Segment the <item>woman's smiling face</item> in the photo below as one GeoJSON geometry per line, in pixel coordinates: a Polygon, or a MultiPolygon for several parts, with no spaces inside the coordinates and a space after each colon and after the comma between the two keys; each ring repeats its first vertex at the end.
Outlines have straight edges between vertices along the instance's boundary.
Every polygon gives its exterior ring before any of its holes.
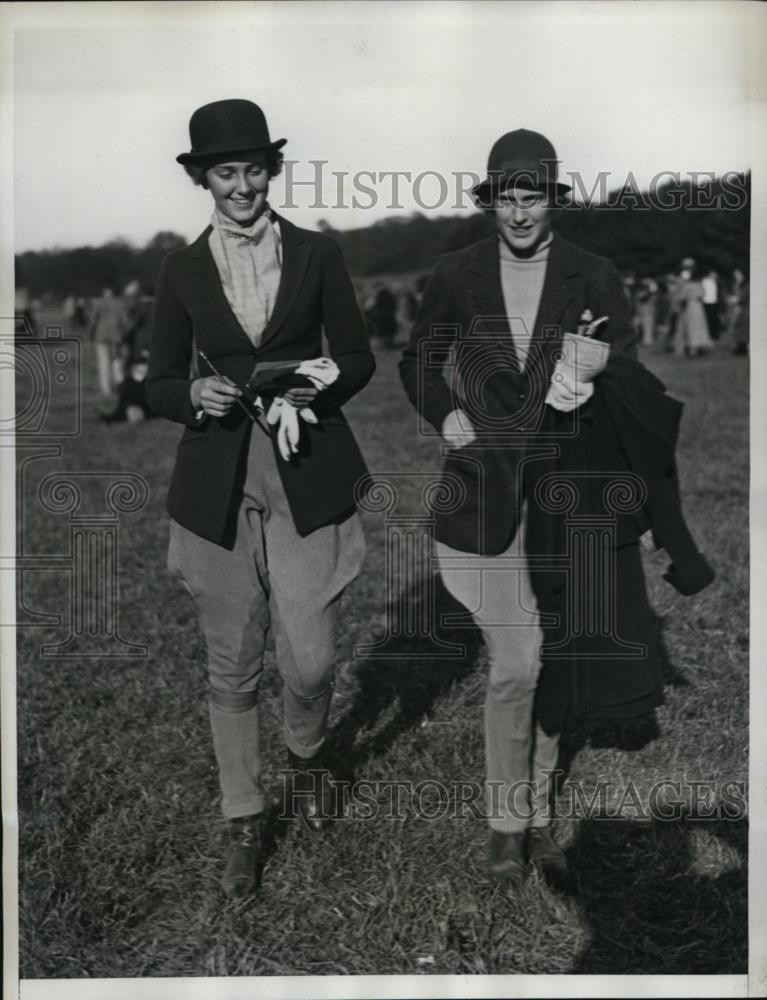
{"type": "Polygon", "coordinates": [[[269,183],[266,155],[254,154],[246,161],[227,162],[216,165],[206,172],[206,180],[217,208],[220,213],[241,226],[246,226],[253,222],[261,213],[266,205],[269,183]]]}

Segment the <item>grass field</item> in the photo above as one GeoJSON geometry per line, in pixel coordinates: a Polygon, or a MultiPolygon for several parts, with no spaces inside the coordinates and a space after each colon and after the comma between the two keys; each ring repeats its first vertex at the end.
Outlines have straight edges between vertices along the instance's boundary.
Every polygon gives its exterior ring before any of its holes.
{"type": "MultiPolygon", "coordinates": [[[[119,531],[120,632],[124,640],[148,646],[146,659],[57,659],[41,656],[41,646],[66,637],[69,600],[66,576],[54,566],[24,574],[23,615],[64,612],[62,627],[23,627],[18,638],[21,975],[26,978],[325,974],[640,973],[743,973],[747,965],[747,820],[704,817],[700,802],[675,821],[604,816],[557,822],[556,833],[566,847],[574,878],[565,889],[551,888],[533,872],[520,893],[492,888],[484,876],[486,828],[478,817],[426,819],[406,802],[402,818],[340,820],[326,836],[310,837],[292,823],[274,821],[272,849],[257,898],[227,903],[217,887],[223,843],[206,706],[204,652],[192,600],[166,576],[164,495],[180,429],[163,421],[106,427],[96,419],[96,396],[85,391],[82,433],[64,442],[60,457],[43,453],[25,465],[20,499],[25,553],[67,553],[70,515],[43,510],[36,491],[52,472],[139,473],[149,485],[149,499],[139,511],[121,516],[119,531]]],[[[654,724],[567,731],[564,742],[567,784],[592,793],[600,781],[633,783],[643,797],[660,780],[710,783],[719,797],[725,782],[747,780],[748,706],[748,362],[723,353],[691,362],[653,354],[644,359],[686,406],[680,452],[680,470],[688,521],[719,574],[716,583],[695,598],[683,599],[661,580],[663,554],[645,556],[648,584],[667,656],[667,699],[654,724]]],[[[472,630],[443,632],[446,640],[467,645],[465,661],[439,659],[424,638],[394,638],[391,659],[354,655],[355,645],[374,641],[386,616],[384,516],[366,512],[368,559],[344,606],[332,740],[345,775],[370,781],[483,780],[482,704],[487,659],[472,630]]],[[[346,409],[373,472],[430,471],[438,467],[437,444],[416,438],[416,420],[398,384],[395,354],[382,354],[373,384],[346,409]]],[[[279,727],[279,684],[272,668],[262,689],[269,785],[278,796],[284,755],[279,727]]],[[[98,478],[85,477],[83,509],[104,510],[98,478]]],[[[403,488],[397,513],[418,513],[416,485],[403,488]]]]}

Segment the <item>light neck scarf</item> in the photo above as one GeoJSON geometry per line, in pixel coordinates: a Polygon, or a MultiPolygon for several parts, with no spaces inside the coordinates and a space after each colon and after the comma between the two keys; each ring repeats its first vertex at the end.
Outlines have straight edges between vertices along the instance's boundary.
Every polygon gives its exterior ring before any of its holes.
{"type": "Polygon", "coordinates": [[[258,346],[274,309],[281,277],[281,241],[278,227],[268,206],[250,225],[242,227],[215,210],[211,218],[212,231],[209,237],[209,245],[218,270],[224,292],[234,314],[254,345],[258,346]]]}

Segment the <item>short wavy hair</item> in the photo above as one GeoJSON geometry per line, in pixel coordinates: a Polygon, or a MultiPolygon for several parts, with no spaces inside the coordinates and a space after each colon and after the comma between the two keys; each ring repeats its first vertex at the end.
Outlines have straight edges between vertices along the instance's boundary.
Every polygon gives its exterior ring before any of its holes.
{"type": "MultiPolygon", "coordinates": [[[[195,185],[208,189],[206,174],[213,166],[226,161],[222,159],[220,155],[194,164],[183,164],[183,168],[195,185]]],[[[264,152],[269,179],[276,177],[282,171],[283,163],[283,154],[281,150],[268,149],[264,152]]],[[[234,152],[231,156],[245,155],[234,152]]]]}

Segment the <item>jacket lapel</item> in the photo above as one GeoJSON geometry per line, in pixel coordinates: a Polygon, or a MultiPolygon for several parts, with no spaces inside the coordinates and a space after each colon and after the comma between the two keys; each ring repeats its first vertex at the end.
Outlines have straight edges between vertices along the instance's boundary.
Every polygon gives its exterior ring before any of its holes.
{"type": "Polygon", "coordinates": [[[533,336],[535,340],[554,340],[554,327],[559,328],[557,336],[560,342],[562,331],[560,325],[566,309],[574,297],[573,281],[579,273],[580,269],[576,255],[571,253],[569,245],[555,234],[552,241],[539,307],[535,323],[533,336]]]}
{"type": "MultiPolygon", "coordinates": [[[[303,279],[310,255],[310,248],[297,227],[275,214],[280,226],[282,251],[281,274],[274,309],[261,338],[260,347],[275,336],[285,319],[303,279]]],[[[214,310],[216,315],[237,338],[245,341],[252,350],[253,344],[233,312],[224,292],[208,242],[211,229],[209,225],[194,242],[191,247],[192,272],[201,283],[206,300],[214,310]]]]}
{"type": "Polygon", "coordinates": [[[555,363],[555,354],[561,346],[563,333],[562,324],[566,310],[576,295],[576,286],[580,271],[577,256],[569,244],[555,233],[549,253],[548,263],[532,338],[529,360],[540,372],[547,386],[555,363]]]}
{"type": "Polygon", "coordinates": [[[223,321],[228,330],[239,339],[245,341],[252,350],[253,344],[233,312],[224,292],[215,262],[211,253],[208,240],[212,227],[208,226],[194,242],[191,247],[192,272],[200,283],[204,299],[217,318],[223,321]]]}
{"type": "Polygon", "coordinates": [[[305,273],[311,251],[303,236],[301,230],[275,213],[275,218],[279,221],[282,249],[281,276],[274,311],[261,337],[261,347],[274,337],[282,325],[291,306],[294,302],[305,273]]]}
{"type": "MultiPolygon", "coordinates": [[[[555,233],[551,245],[541,297],[534,325],[530,348],[525,368],[526,372],[537,368],[547,385],[554,365],[554,354],[562,342],[562,322],[566,311],[575,296],[580,267],[574,248],[555,233]]],[[[487,317],[483,329],[505,336],[519,371],[519,359],[511,337],[501,283],[498,237],[494,235],[477,244],[467,270],[467,292],[473,304],[473,315],[487,317]]]]}
{"type": "Polygon", "coordinates": [[[494,235],[476,245],[466,273],[466,291],[471,303],[471,314],[475,322],[481,317],[481,328],[477,331],[482,335],[498,336],[501,347],[508,353],[510,361],[516,371],[520,370],[519,358],[512,338],[502,291],[498,237],[494,235]]]}
{"type": "Polygon", "coordinates": [[[500,274],[500,259],[498,249],[498,240],[495,235],[477,244],[470,262],[467,275],[468,286],[467,291],[474,305],[474,315],[490,318],[499,325],[499,331],[510,332],[503,296],[500,274]]]}

